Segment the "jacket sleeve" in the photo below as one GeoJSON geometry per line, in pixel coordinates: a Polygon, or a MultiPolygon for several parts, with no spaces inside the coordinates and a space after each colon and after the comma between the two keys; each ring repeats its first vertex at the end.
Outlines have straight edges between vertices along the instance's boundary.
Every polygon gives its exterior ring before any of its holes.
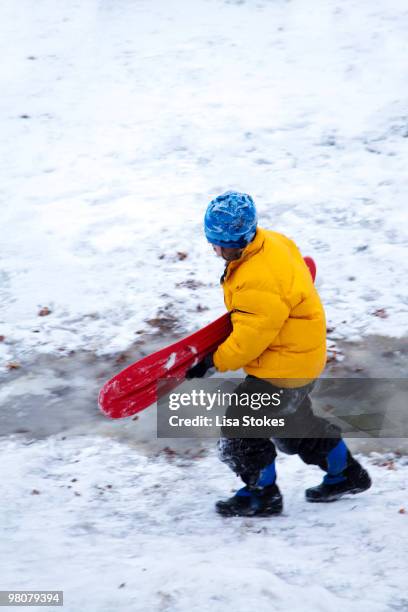
{"type": "Polygon", "coordinates": [[[249,288],[244,286],[233,294],[231,318],[233,329],[230,335],[216,350],[213,357],[215,367],[221,372],[238,369],[246,365],[261,355],[278,334],[289,315],[290,311],[288,304],[276,293],[258,288],[249,288]]]}

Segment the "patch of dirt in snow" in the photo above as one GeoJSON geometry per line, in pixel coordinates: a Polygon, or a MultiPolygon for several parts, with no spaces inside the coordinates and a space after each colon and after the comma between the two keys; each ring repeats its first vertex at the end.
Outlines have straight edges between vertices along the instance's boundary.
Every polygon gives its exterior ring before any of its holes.
{"type": "MultiPolygon", "coordinates": [[[[81,352],[66,356],[52,357],[48,355],[38,355],[34,360],[23,363],[20,368],[1,375],[0,402],[0,429],[3,435],[22,433],[34,438],[43,437],[56,433],[73,431],[86,434],[92,432],[143,445],[148,449],[168,447],[169,441],[156,439],[156,412],[154,406],[137,415],[137,424],[130,418],[117,421],[109,421],[99,411],[97,405],[98,392],[106,380],[135,361],[179,339],[178,336],[143,335],[126,353],[120,353],[109,357],[81,352]]],[[[340,346],[344,359],[340,362],[330,363],[325,371],[328,377],[406,378],[408,351],[408,337],[399,339],[370,336],[360,342],[352,343],[341,342],[340,346]]],[[[350,442],[353,448],[363,450],[379,450],[383,448],[397,450],[408,450],[407,441],[402,439],[355,439],[350,442]]],[[[171,442],[177,444],[177,448],[186,448],[188,443],[180,440],[171,442]]],[[[199,441],[194,442],[200,448],[199,441]]]]}

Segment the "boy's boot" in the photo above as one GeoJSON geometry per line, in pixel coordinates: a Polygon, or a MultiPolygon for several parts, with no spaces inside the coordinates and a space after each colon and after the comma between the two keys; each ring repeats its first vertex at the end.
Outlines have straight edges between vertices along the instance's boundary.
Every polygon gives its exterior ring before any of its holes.
{"type": "Polygon", "coordinates": [[[329,452],[327,458],[327,472],[321,484],[315,487],[309,488],[305,492],[307,502],[332,502],[337,500],[347,494],[354,494],[362,492],[370,488],[371,484],[371,480],[367,471],[353,458],[342,439],[336,447],[329,452]]]}
{"type": "MultiPolygon", "coordinates": [[[[216,511],[223,516],[268,516],[280,514],[283,508],[283,501],[282,496],[276,482],[275,464],[273,463],[263,469],[254,484],[248,484],[237,492],[234,496],[226,500],[216,502],[216,511]]],[[[250,483],[250,479],[242,478],[250,483]]]]}

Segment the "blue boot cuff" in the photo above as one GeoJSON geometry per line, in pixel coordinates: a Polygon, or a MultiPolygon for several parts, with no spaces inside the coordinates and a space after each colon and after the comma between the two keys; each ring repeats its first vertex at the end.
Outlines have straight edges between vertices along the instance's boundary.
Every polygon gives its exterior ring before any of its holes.
{"type": "Polygon", "coordinates": [[[347,460],[348,450],[346,445],[343,440],[339,440],[341,441],[329,452],[327,456],[327,460],[328,468],[327,467],[328,476],[335,476],[340,475],[347,466],[347,460]]]}
{"type": "Polygon", "coordinates": [[[269,486],[275,483],[276,478],[275,461],[261,470],[260,476],[256,484],[256,486],[262,487],[269,486]]]}

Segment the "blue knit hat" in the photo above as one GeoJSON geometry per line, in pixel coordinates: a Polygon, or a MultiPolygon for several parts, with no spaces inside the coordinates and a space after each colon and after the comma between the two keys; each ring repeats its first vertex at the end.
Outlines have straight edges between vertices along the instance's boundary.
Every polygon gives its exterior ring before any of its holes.
{"type": "Polygon", "coordinates": [[[252,241],[256,234],[257,220],[257,214],[253,199],[250,195],[233,191],[227,191],[210,202],[206,210],[204,222],[205,235],[210,243],[218,246],[230,248],[243,248],[252,241]]]}

